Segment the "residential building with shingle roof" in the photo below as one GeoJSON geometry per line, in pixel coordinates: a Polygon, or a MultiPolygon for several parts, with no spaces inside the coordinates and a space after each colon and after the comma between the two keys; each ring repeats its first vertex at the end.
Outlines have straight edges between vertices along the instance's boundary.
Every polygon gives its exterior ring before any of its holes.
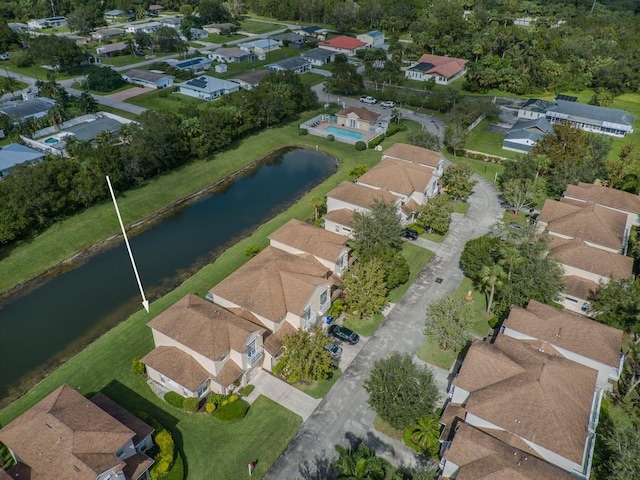
{"type": "Polygon", "coordinates": [[[354,56],[357,51],[369,47],[366,43],[355,38],[343,35],[324,41],[318,42],[318,47],[321,48],[343,54],[347,56],[354,56]]]}
{"type": "Polygon", "coordinates": [[[337,275],[341,276],[348,266],[350,249],[347,245],[347,237],[326,230],[296,219],[292,219],[269,236],[271,246],[296,255],[308,253],[337,275]]]}
{"type": "Polygon", "coordinates": [[[272,72],[270,72],[267,70],[259,70],[257,71],[249,72],[238,76],[232,79],[234,82],[239,83],[241,87],[245,89],[250,90],[258,86],[263,79],[272,72]]]}
{"type": "Polygon", "coordinates": [[[7,102],[0,104],[0,114],[9,116],[14,125],[33,119],[41,118],[47,115],[49,111],[56,103],[55,101],[46,97],[37,97],[32,99],[7,102]]]}
{"type": "Polygon", "coordinates": [[[537,219],[538,233],[545,231],[551,235],[563,238],[573,238],[580,239],[592,246],[616,253],[623,252],[627,236],[627,215],[595,204],[579,202],[563,198],[559,201],[547,199],[537,219]]]}
{"type": "Polygon", "coordinates": [[[383,152],[382,157],[382,161],[386,158],[392,158],[417,163],[431,168],[435,170],[435,175],[439,177],[442,173],[442,168],[444,161],[442,153],[424,148],[402,143],[396,143],[383,152]]]}
{"type": "Polygon", "coordinates": [[[475,340],[468,351],[458,374],[453,381],[449,393],[451,402],[447,408],[464,408],[463,421],[512,446],[529,453],[583,479],[589,478],[596,429],[603,390],[596,387],[598,371],[557,355],[549,355],[524,342],[500,334],[493,344],[475,340]]]}
{"type": "Polygon", "coordinates": [[[267,330],[256,317],[247,315],[243,317],[192,294],[188,294],[148,323],[153,333],[155,349],[142,359],[146,366],[149,377],[166,388],[187,397],[201,398],[210,392],[225,393],[231,383],[241,377],[242,384],[251,374],[252,369],[261,366],[263,346],[263,337],[267,330]]]}
{"type": "Polygon", "coordinates": [[[592,203],[624,213],[628,216],[627,226],[640,224],[640,195],[634,194],[620,190],[600,185],[579,182],[578,185],[569,184],[563,194],[563,197],[570,200],[592,203]]]}
{"type": "Polygon", "coordinates": [[[320,48],[315,48],[301,53],[300,56],[310,62],[314,66],[321,66],[334,61],[336,53],[332,51],[320,48]]]}
{"type": "Polygon", "coordinates": [[[39,402],[0,430],[0,442],[6,445],[18,463],[7,472],[11,478],[29,478],[41,480],[93,480],[112,477],[134,480],[145,474],[153,461],[137,448],[133,441],[138,433],[148,432],[146,438],[139,439],[138,445],[148,445],[151,428],[138,419],[136,423],[140,429],[137,433],[68,385],[62,385],[39,402]]]}
{"type": "Polygon", "coordinates": [[[226,80],[206,75],[203,75],[181,83],[177,84],[179,88],[179,93],[207,101],[210,101],[240,90],[241,87],[239,83],[230,80],[226,80]]]}
{"type": "Polygon", "coordinates": [[[454,81],[466,73],[466,66],[468,60],[428,54],[423,54],[417,62],[405,70],[405,77],[409,79],[420,81],[427,81],[432,79],[438,84],[447,85],[454,81]]]}
{"type": "Polygon", "coordinates": [[[174,83],[174,76],[162,73],[138,69],[132,69],[123,73],[123,79],[129,82],[152,88],[166,88],[172,86],[174,83]]]}
{"type": "Polygon", "coordinates": [[[456,430],[452,441],[447,444],[443,453],[441,462],[442,468],[441,480],[476,480],[480,479],[503,480],[575,480],[570,474],[526,451],[521,450],[505,443],[485,432],[468,424],[461,423],[456,430]]]}
{"type": "Polygon", "coordinates": [[[522,153],[527,153],[547,134],[553,134],[553,126],[544,118],[531,119],[533,120],[523,119],[519,119],[510,129],[507,133],[503,142],[502,149],[522,153]]]}
{"type": "Polygon", "coordinates": [[[618,381],[623,363],[622,347],[623,331],[590,319],[582,315],[555,308],[532,299],[525,308],[512,306],[508,317],[504,322],[501,330],[503,334],[530,344],[551,355],[559,355],[598,371],[597,384],[602,388],[611,389],[611,382],[618,381]]]}
{"type": "Polygon", "coordinates": [[[310,71],[312,67],[311,63],[303,57],[294,57],[281,60],[277,62],[265,65],[267,69],[274,72],[289,71],[300,74],[310,71]]]}
{"type": "Polygon", "coordinates": [[[272,332],[277,332],[285,322],[289,323],[296,329],[308,329],[322,320],[330,306],[333,298],[341,292],[342,282],[337,275],[310,254],[294,254],[269,246],[211,289],[206,299],[229,309],[242,308],[254,315],[258,321],[272,332]]]}

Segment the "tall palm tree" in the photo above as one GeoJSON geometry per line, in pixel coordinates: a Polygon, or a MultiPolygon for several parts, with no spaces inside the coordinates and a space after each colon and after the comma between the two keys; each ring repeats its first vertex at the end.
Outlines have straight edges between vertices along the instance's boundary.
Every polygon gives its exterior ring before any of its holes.
{"type": "Polygon", "coordinates": [[[345,448],[340,445],[336,445],[335,448],[338,453],[338,458],[334,461],[333,465],[338,471],[338,478],[341,480],[383,480],[385,476],[385,471],[383,461],[377,457],[374,449],[367,448],[364,444],[360,444],[356,450],[350,448],[345,448]]]}
{"type": "Polygon", "coordinates": [[[326,211],[326,197],[316,197],[311,200],[311,204],[314,209],[314,221],[318,221],[323,212],[326,211]]]}
{"type": "Polygon", "coordinates": [[[426,415],[419,418],[413,426],[408,428],[411,441],[430,457],[437,457],[440,447],[439,434],[440,436],[440,425],[438,419],[431,415],[426,415]]]}
{"type": "Polygon", "coordinates": [[[511,245],[506,245],[500,249],[500,257],[499,264],[507,268],[507,281],[510,281],[511,279],[512,270],[516,267],[520,265],[525,260],[520,252],[515,246],[511,245]]]}
{"type": "Polygon", "coordinates": [[[486,314],[489,315],[490,313],[495,291],[502,286],[502,279],[504,276],[504,269],[499,265],[497,264],[492,266],[484,266],[481,271],[481,285],[484,290],[489,290],[489,298],[487,304],[486,314]]]}

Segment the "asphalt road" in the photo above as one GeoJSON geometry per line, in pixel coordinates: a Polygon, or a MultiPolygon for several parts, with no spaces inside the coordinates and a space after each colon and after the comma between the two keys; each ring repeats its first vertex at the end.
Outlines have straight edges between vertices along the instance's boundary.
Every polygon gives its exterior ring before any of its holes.
{"type": "Polygon", "coordinates": [[[375,448],[379,455],[396,465],[405,467],[419,465],[419,458],[409,449],[374,430],[373,423],[376,415],[367,404],[368,396],[361,383],[368,378],[372,364],[378,359],[386,357],[393,351],[415,353],[424,341],[423,329],[426,306],[443,295],[456,290],[463,278],[459,265],[460,254],[467,241],[487,233],[492,225],[501,218],[504,211],[500,206],[497,190],[486,180],[478,178],[479,182],[470,198],[470,210],[452,225],[450,234],[435,253],[433,258],[401,300],[390,313],[385,321],[305,423],[297,435],[266,476],[267,480],[291,480],[295,479],[314,480],[336,478],[329,466],[335,454],[334,444],[348,445],[362,440],[369,446],[375,448]]]}

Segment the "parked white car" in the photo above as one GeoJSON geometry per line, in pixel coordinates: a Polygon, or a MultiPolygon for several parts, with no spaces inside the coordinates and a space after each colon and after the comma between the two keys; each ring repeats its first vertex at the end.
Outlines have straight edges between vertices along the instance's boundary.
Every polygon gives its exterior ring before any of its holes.
{"type": "Polygon", "coordinates": [[[366,103],[369,104],[376,104],[377,102],[378,101],[374,98],[370,96],[364,96],[360,97],[360,102],[366,103]]]}
{"type": "Polygon", "coordinates": [[[10,57],[8,52],[7,52],[0,54],[0,60],[9,60],[10,57]]]}
{"type": "Polygon", "coordinates": [[[394,101],[385,101],[380,104],[382,107],[391,108],[395,108],[396,104],[394,101]]]}

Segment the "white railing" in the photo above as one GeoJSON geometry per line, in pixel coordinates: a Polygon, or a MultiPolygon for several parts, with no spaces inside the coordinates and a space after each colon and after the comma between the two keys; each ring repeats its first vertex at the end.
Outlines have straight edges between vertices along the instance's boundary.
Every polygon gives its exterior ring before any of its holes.
{"type": "Polygon", "coordinates": [[[257,348],[252,356],[247,355],[247,360],[249,365],[252,365],[262,358],[263,354],[263,348],[257,348]]]}

